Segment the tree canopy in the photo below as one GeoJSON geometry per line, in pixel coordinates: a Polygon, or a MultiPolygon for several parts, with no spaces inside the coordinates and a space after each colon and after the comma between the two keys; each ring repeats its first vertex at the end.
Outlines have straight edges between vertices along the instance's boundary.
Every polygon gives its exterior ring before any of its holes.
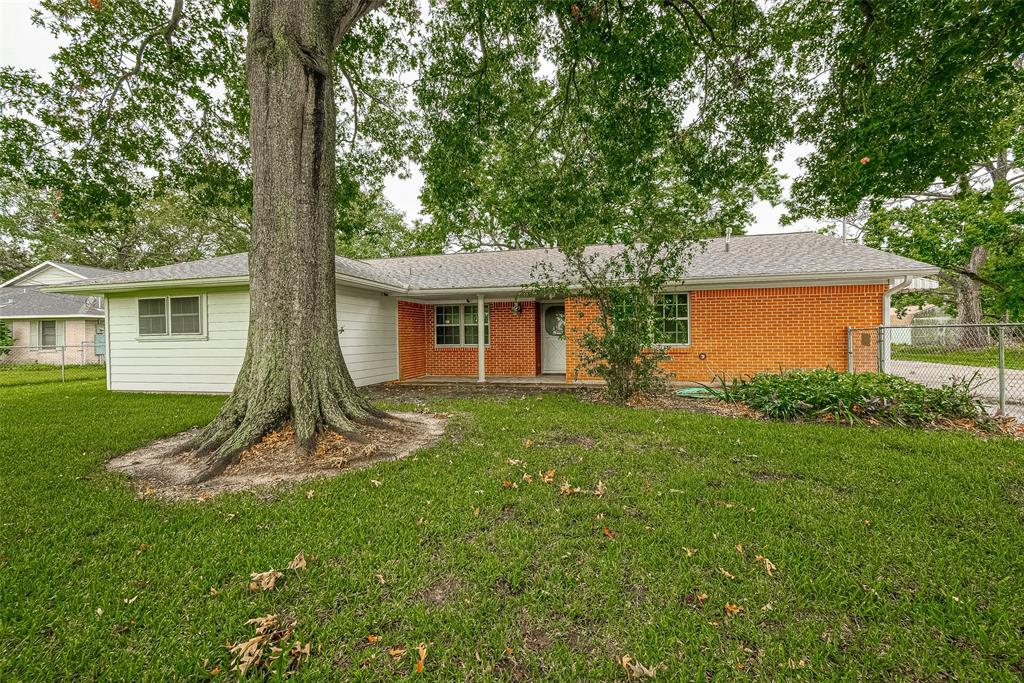
{"type": "MultiPolygon", "coordinates": [[[[415,249],[531,246],[538,243],[610,242],[648,233],[699,235],[744,228],[754,200],[780,200],[776,162],[784,144],[795,140],[813,146],[793,189],[793,216],[841,216],[859,205],[924,191],[937,177],[950,182],[996,150],[993,132],[1013,104],[1011,87],[1020,80],[1024,21],[1014,3],[987,3],[980,0],[830,3],[813,0],[744,1],[716,4],[675,0],[653,2],[470,0],[431,3],[425,17],[415,0],[398,0],[364,16],[335,53],[338,118],[337,226],[340,246],[357,239],[352,218],[363,213],[373,221],[389,213],[381,194],[383,178],[420,160],[426,177],[422,203],[429,217],[411,241],[415,249]]],[[[82,243],[116,233],[141,241],[158,229],[153,207],[185,204],[182,230],[208,232],[204,248],[217,253],[246,247],[233,236],[218,240],[225,214],[245,219],[251,199],[244,61],[249,2],[43,0],[36,22],[63,39],[50,77],[6,67],[0,69],[0,165],[6,178],[17,179],[18,206],[39,202],[53,206],[48,232],[82,243]]],[[[128,265],[150,264],[163,250],[146,247],[128,265]]],[[[193,256],[189,250],[165,254],[169,261],[193,256]]],[[[105,265],[119,265],[107,255],[97,256],[105,265]]]]}

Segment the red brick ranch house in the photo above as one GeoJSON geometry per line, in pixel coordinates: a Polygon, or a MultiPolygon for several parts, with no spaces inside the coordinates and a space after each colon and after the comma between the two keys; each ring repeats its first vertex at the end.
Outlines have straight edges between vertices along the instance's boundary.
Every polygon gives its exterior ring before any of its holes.
{"type": "MultiPolygon", "coordinates": [[[[539,300],[527,292],[538,263],[559,258],[555,250],[535,250],[465,253],[370,260],[336,259],[338,334],[347,364],[357,385],[421,378],[530,378],[578,381],[580,335],[594,320],[594,308],[578,298],[539,300]]],[[[663,292],[668,372],[678,381],[708,381],[718,374],[728,377],[791,368],[848,367],[846,329],[879,326],[887,319],[890,294],[914,278],[936,274],[934,266],[811,232],[712,239],[692,257],[683,281],[663,292]]],[[[105,296],[107,383],[112,390],[192,392],[230,392],[243,359],[249,319],[248,264],[245,253],[95,278],[51,287],[48,291],[105,296]]],[[[877,348],[857,348],[856,363],[866,366],[877,356],[877,348]]]]}

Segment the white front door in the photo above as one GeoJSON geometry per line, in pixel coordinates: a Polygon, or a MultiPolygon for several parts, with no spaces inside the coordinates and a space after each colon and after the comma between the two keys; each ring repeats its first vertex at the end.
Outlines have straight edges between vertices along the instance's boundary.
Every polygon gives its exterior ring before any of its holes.
{"type": "Polygon", "coordinates": [[[566,373],[565,314],[564,304],[545,304],[542,309],[541,332],[541,368],[543,373],[566,373]]]}

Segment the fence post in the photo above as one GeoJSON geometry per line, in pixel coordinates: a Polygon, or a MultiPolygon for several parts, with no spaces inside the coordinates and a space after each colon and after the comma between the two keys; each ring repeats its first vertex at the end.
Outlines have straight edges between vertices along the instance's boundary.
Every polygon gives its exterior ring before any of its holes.
{"type": "Polygon", "coordinates": [[[1002,325],[997,325],[998,351],[998,386],[999,400],[998,409],[1000,415],[1005,415],[1005,352],[1005,344],[1004,329],[1002,325]]]}
{"type": "Polygon", "coordinates": [[[885,328],[881,324],[877,329],[877,337],[876,341],[878,361],[878,372],[885,373],[887,369],[885,361],[885,328]]]}
{"type": "Polygon", "coordinates": [[[848,373],[853,374],[855,371],[853,337],[853,328],[849,326],[847,328],[847,369],[848,373]]]}
{"type": "Polygon", "coordinates": [[[60,356],[61,362],[61,382],[63,383],[65,380],[65,347],[61,346],[60,356]]]}

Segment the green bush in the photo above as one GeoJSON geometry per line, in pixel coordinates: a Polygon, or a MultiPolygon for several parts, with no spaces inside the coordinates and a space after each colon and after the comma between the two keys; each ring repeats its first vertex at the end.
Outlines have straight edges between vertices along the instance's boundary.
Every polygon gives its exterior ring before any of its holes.
{"type": "Polygon", "coordinates": [[[829,415],[836,420],[851,423],[868,420],[892,425],[921,426],[951,419],[976,418],[985,414],[971,392],[971,380],[954,382],[941,388],[930,388],[897,376],[878,373],[847,374],[828,369],[818,369],[759,374],[749,379],[738,379],[713,389],[722,398],[744,404],[773,419],[821,418],[829,415]]]}

